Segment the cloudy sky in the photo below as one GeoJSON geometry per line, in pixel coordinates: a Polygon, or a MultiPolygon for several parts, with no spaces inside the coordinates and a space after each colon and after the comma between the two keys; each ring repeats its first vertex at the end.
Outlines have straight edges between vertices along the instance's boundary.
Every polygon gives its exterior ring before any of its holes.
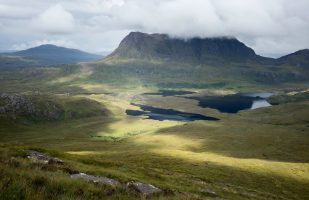
{"type": "Polygon", "coordinates": [[[103,52],[110,51],[117,47],[122,38],[131,31],[139,31],[151,33],[167,33],[174,37],[186,38],[195,37],[207,37],[234,36],[254,49],[259,54],[267,56],[278,56],[309,47],[309,0],[185,0],[0,0],[0,51],[9,50],[19,50],[43,44],[48,43],[85,50],[91,52],[103,52]]]}

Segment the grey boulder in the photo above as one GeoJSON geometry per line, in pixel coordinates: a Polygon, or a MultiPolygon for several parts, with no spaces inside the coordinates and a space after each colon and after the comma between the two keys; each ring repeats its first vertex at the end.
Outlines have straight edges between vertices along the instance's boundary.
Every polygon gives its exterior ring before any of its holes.
{"type": "Polygon", "coordinates": [[[162,191],[162,190],[150,184],[149,184],[138,182],[130,181],[132,182],[128,182],[126,186],[129,190],[139,194],[146,195],[146,196],[152,194],[157,193],[161,193],[162,191]]]}

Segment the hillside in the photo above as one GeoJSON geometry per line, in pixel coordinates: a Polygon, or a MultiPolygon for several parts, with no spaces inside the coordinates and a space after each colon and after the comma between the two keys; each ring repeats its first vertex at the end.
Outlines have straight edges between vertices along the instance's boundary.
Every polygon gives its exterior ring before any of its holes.
{"type": "Polygon", "coordinates": [[[0,62],[1,62],[1,66],[33,66],[48,65],[67,64],[76,63],[101,59],[103,56],[92,54],[75,49],[71,49],[57,46],[48,44],[43,45],[28,49],[11,53],[2,54],[0,62]],[[6,60],[3,59],[6,58],[6,60]]]}
{"type": "Polygon", "coordinates": [[[0,118],[8,120],[16,120],[41,122],[48,121],[58,121],[72,119],[76,119],[92,117],[100,116],[102,117],[106,117],[109,115],[109,111],[103,106],[99,103],[95,101],[80,97],[57,96],[49,95],[30,95],[12,94],[0,93],[0,118]]]}
{"type": "Polygon", "coordinates": [[[278,64],[284,65],[288,65],[300,67],[309,67],[309,49],[302,49],[304,50],[300,50],[285,56],[281,57],[277,59],[278,64]]]}
{"type": "Polygon", "coordinates": [[[136,106],[132,105],[129,96],[100,95],[74,96],[27,96],[44,111],[45,105],[49,104],[50,111],[55,110],[53,104],[58,105],[67,113],[78,113],[77,117],[67,117],[63,120],[45,120],[23,123],[0,116],[0,132],[1,136],[0,147],[0,199],[112,199],[209,199],[266,200],[289,199],[307,199],[309,193],[308,186],[309,175],[308,162],[308,111],[308,98],[297,102],[254,110],[247,110],[237,114],[226,114],[198,107],[195,101],[178,97],[150,97],[154,102],[149,99],[143,104],[160,106],[161,108],[181,110],[213,115],[221,119],[220,121],[208,121],[184,122],[149,120],[141,117],[128,116],[124,113],[128,109],[139,110],[136,106]],[[137,181],[151,184],[161,189],[162,193],[147,197],[132,192],[125,187],[129,181],[137,181]],[[94,183],[71,178],[78,173],[83,173],[111,178],[120,182],[120,187],[115,187],[102,183],[94,183]],[[62,160],[64,164],[37,162],[27,157],[26,150],[35,150],[62,160]],[[108,114],[100,113],[106,109],[108,114]]]}
{"type": "MultiPolygon", "coordinates": [[[[132,32],[121,41],[117,49],[104,59],[91,64],[96,73],[92,74],[91,80],[105,83],[110,83],[120,85],[134,85],[153,86],[161,88],[208,88],[215,87],[236,88],[238,89],[250,87],[265,87],[290,83],[303,83],[309,81],[309,68],[303,67],[302,68],[296,67],[296,63],[286,61],[282,58],[277,60],[272,58],[268,58],[257,55],[254,51],[243,43],[234,38],[192,38],[187,40],[176,38],[172,38],[164,34],[149,34],[137,32],[132,32]]],[[[304,61],[309,57],[305,54],[300,56],[304,61]]],[[[306,65],[305,61],[302,65],[306,65]]]]}

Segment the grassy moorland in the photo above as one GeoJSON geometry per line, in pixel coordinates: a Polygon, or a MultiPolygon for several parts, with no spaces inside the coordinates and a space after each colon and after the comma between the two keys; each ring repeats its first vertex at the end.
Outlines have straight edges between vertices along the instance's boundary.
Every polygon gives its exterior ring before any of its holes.
{"type": "MultiPolygon", "coordinates": [[[[237,65],[207,66],[166,63],[162,64],[155,61],[144,63],[134,61],[115,62],[109,61],[45,67],[19,67],[1,68],[0,83],[0,93],[18,94],[27,97],[35,109],[21,111],[17,114],[0,114],[0,199],[133,199],[140,198],[120,187],[114,188],[70,179],[68,172],[77,171],[95,175],[102,175],[119,180],[123,185],[130,180],[136,180],[154,185],[162,189],[163,193],[152,198],[157,199],[213,199],[217,198],[246,200],[251,199],[309,199],[309,193],[309,100],[307,92],[298,92],[308,88],[307,68],[297,68],[299,75],[291,74],[291,66],[241,66],[237,65]],[[227,114],[211,109],[199,107],[196,100],[173,96],[141,95],[164,88],[196,91],[200,94],[228,94],[241,91],[267,91],[281,94],[269,99],[275,106],[253,110],[242,111],[236,114],[227,114]],[[126,115],[126,109],[136,110],[140,109],[130,103],[135,103],[196,113],[219,118],[221,121],[197,121],[191,122],[159,121],[126,115]],[[30,162],[22,151],[26,149],[35,149],[64,160],[65,165],[43,165],[30,162]]],[[[5,101],[1,99],[0,106],[5,105],[5,101]]]]}
{"type": "Polygon", "coordinates": [[[309,135],[309,123],[308,119],[309,107],[308,99],[281,104],[272,107],[243,111],[237,114],[226,114],[213,110],[198,107],[196,101],[179,97],[143,96],[144,90],[128,91],[116,94],[105,94],[83,95],[54,98],[54,102],[58,102],[66,112],[76,109],[89,114],[49,121],[21,121],[8,119],[2,115],[0,130],[0,152],[1,160],[0,171],[1,199],[131,199],[140,198],[121,188],[112,188],[104,185],[87,183],[70,179],[67,172],[73,170],[115,178],[124,184],[131,180],[137,180],[154,185],[164,190],[163,194],[151,197],[155,199],[214,199],[218,197],[226,199],[308,199],[309,195],[309,135]],[[125,115],[125,109],[139,109],[130,102],[142,102],[149,105],[199,113],[216,117],[222,120],[214,122],[202,121],[188,122],[158,121],[125,115]],[[36,149],[64,160],[66,165],[42,165],[30,162],[23,153],[22,149],[36,149]],[[97,101],[93,107],[100,105],[109,111],[102,116],[89,111],[89,102],[97,101]],[[85,99],[77,103],[65,103],[72,99],[85,99]]]}
{"type": "Polygon", "coordinates": [[[165,88],[170,89],[189,89],[199,90],[220,89],[240,91],[255,91],[262,90],[266,91],[285,90],[306,89],[308,85],[308,69],[299,67],[287,66],[257,65],[248,63],[244,66],[236,63],[218,63],[214,66],[205,64],[201,65],[194,65],[183,63],[165,62],[165,63],[155,60],[151,61],[131,60],[106,60],[90,63],[86,63],[40,67],[1,67],[0,82],[1,85],[0,92],[21,93],[32,92],[36,91],[44,93],[51,93],[55,94],[64,93],[79,94],[84,93],[96,93],[125,92],[132,90],[153,90],[165,88]]]}

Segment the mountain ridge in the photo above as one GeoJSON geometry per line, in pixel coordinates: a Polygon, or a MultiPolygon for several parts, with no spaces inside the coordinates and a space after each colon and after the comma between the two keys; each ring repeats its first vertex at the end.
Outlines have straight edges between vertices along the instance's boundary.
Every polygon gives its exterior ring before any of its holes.
{"type": "Polygon", "coordinates": [[[104,59],[107,60],[128,59],[153,60],[170,61],[198,64],[215,64],[224,62],[227,63],[231,62],[242,63],[251,63],[267,65],[282,65],[303,66],[301,67],[309,66],[309,50],[307,49],[300,50],[276,59],[274,58],[266,57],[256,54],[254,50],[234,37],[221,37],[205,38],[195,37],[187,39],[175,38],[168,36],[170,35],[156,33],[150,34],[139,32],[131,32],[123,39],[115,50],[104,59]]]}
{"type": "Polygon", "coordinates": [[[282,64],[288,65],[286,64],[300,67],[309,67],[309,49],[302,49],[297,51],[281,57],[277,59],[278,63],[282,65],[284,65],[282,64]]]}
{"type": "MultiPolygon", "coordinates": [[[[296,55],[306,58],[296,60],[304,60],[302,67],[292,62],[288,62],[282,59],[267,58],[256,54],[254,50],[238,40],[234,38],[193,38],[185,40],[177,38],[172,38],[165,34],[148,34],[137,32],[132,32],[121,41],[118,47],[112,53],[102,60],[91,63],[96,72],[91,78],[94,80],[110,82],[114,84],[126,85],[128,83],[137,85],[142,84],[146,86],[153,85],[159,88],[202,88],[219,87],[234,88],[236,84],[239,88],[251,85],[264,85],[294,83],[304,83],[309,81],[309,67],[309,62],[306,63],[307,52],[296,55]]],[[[285,56],[284,59],[290,60],[295,54],[285,56]]]]}
{"type": "Polygon", "coordinates": [[[273,59],[260,56],[256,54],[254,50],[235,38],[227,37],[205,38],[194,37],[186,40],[178,38],[173,38],[165,34],[150,34],[138,32],[130,32],[120,43],[118,47],[111,54],[107,56],[107,59],[116,58],[125,58],[148,59],[153,59],[170,60],[184,62],[203,63],[207,63],[211,61],[222,60],[222,59],[233,62],[265,62],[273,59]]]}
{"type": "MultiPolygon", "coordinates": [[[[2,54],[3,58],[5,56],[10,57],[15,56],[31,62],[21,62],[20,65],[47,65],[70,64],[81,62],[85,62],[89,61],[98,60],[102,58],[104,56],[93,54],[76,49],[62,47],[50,44],[44,44],[42,45],[41,45],[24,50],[2,54]]],[[[11,63],[6,63],[9,64],[11,63]]]]}

